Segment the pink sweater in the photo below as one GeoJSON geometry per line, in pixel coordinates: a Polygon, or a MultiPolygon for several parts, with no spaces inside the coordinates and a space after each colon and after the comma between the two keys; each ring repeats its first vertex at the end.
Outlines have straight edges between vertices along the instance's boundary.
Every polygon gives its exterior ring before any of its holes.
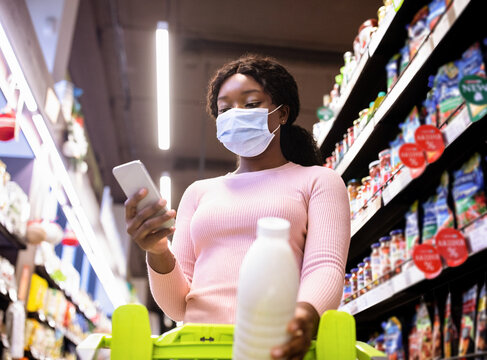
{"type": "Polygon", "coordinates": [[[259,218],[272,216],[286,219],[291,222],[290,243],[301,271],[301,278],[298,300],[312,304],[320,315],[326,310],[337,308],[341,300],[344,278],[344,272],[350,239],[350,220],[349,203],[346,188],[340,176],[332,170],[320,166],[304,167],[291,162],[277,168],[238,174],[229,174],[220,177],[194,182],[185,192],[179,206],[172,249],[177,261],[174,270],[167,274],[160,274],[148,267],[151,291],[157,303],[168,316],[177,321],[204,323],[233,323],[235,318],[237,285],[239,269],[244,256],[256,237],[256,225],[259,218]]]}

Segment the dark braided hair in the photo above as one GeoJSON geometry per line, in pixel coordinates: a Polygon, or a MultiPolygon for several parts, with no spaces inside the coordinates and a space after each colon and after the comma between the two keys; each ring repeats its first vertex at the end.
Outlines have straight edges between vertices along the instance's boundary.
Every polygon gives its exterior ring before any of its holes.
{"type": "Polygon", "coordinates": [[[266,93],[270,95],[273,104],[282,104],[289,106],[289,114],[287,123],[281,126],[280,144],[282,153],[287,160],[305,166],[322,165],[322,157],[311,134],[303,128],[292,124],[296,121],[300,108],[300,104],[297,85],[292,75],[280,64],[273,58],[256,55],[245,55],[245,56],[226,64],[220,69],[216,73],[209,83],[207,97],[207,111],[215,120],[218,115],[217,100],[220,89],[222,85],[228,78],[237,73],[250,76],[261,85],[266,93]]]}

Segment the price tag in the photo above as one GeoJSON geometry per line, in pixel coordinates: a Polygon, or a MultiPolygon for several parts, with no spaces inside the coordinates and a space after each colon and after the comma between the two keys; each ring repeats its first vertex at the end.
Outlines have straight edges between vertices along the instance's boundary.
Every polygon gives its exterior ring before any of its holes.
{"type": "Polygon", "coordinates": [[[441,257],[437,250],[433,246],[429,244],[422,244],[414,247],[413,254],[413,260],[415,265],[425,274],[425,278],[430,279],[437,277],[441,273],[442,269],[441,257]]]}
{"type": "Polygon", "coordinates": [[[470,247],[472,252],[475,253],[487,248],[487,216],[482,220],[478,221],[478,225],[476,223],[471,226],[474,227],[470,230],[468,230],[468,236],[470,247]]]}
{"type": "Polygon", "coordinates": [[[401,146],[399,150],[399,156],[401,160],[404,165],[410,168],[417,169],[422,168],[425,164],[426,159],[424,154],[421,148],[419,148],[416,144],[412,143],[406,143],[401,146]]]}
{"type": "Polygon", "coordinates": [[[461,79],[459,85],[459,89],[461,94],[465,99],[467,103],[467,106],[471,121],[475,122],[487,115],[487,79],[476,75],[467,75],[461,79]]]}
{"type": "Polygon", "coordinates": [[[449,145],[455,140],[464,132],[471,122],[469,117],[468,110],[465,108],[460,111],[452,121],[446,127],[443,132],[444,134],[446,144],[449,145]]]}
{"type": "Polygon", "coordinates": [[[419,148],[425,151],[428,162],[429,164],[439,159],[443,153],[445,146],[442,132],[436,127],[432,125],[422,125],[416,129],[415,134],[415,141],[419,148]]]}
{"type": "Polygon", "coordinates": [[[440,230],[436,236],[436,243],[438,251],[445,260],[448,266],[455,267],[460,265],[464,263],[468,257],[468,252],[464,236],[461,232],[455,229],[451,228],[447,228],[440,230]]]}
{"type": "Polygon", "coordinates": [[[334,113],[333,112],[330,108],[324,106],[317,108],[317,117],[321,120],[326,121],[330,120],[334,117],[334,113]]]}

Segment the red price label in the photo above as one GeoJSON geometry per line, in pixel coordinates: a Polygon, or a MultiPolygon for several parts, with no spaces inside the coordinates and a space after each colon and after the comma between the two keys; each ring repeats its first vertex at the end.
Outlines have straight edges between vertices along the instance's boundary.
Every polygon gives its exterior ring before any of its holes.
{"type": "Polygon", "coordinates": [[[442,269],[441,257],[435,247],[429,244],[422,244],[414,247],[413,252],[413,259],[414,263],[425,275],[426,279],[431,279],[437,277],[441,273],[442,269]]]}
{"type": "Polygon", "coordinates": [[[416,144],[412,143],[406,143],[401,146],[399,150],[399,156],[404,165],[410,168],[415,169],[423,167],[425,164],[425,156],[423,150],[419,148],[416,144]]]}
{"type": "Polygon", "coordinates": [[[440,230],[436,236],[436,243],[438,251],[445,260],[448,266],[455,267],[460,265],[464,263],[468,257],[468,252],[465,239],[462,233],[456,229],[450,228],[447,228],[440,230]]]}
{"type": "Polygon", "coordinates": [[[430,125],[421,125],[415,132],[415,141],[419,148],[425,151],[427,156],[428,162],[434,162],[440,158],[445,148],[445,146],[442,132],[434,126],[430,125]]]}

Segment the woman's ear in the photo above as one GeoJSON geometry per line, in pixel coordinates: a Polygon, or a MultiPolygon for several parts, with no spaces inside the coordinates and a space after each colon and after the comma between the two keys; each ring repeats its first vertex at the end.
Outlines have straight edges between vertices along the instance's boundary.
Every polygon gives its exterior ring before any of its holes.
{"type": "Polygon", "coordinates": [[[289,114],[289,106],[287,105],[283,105],[279,110],[279,120],[282,125],[286,124],[288,120],[289,114]]]}

